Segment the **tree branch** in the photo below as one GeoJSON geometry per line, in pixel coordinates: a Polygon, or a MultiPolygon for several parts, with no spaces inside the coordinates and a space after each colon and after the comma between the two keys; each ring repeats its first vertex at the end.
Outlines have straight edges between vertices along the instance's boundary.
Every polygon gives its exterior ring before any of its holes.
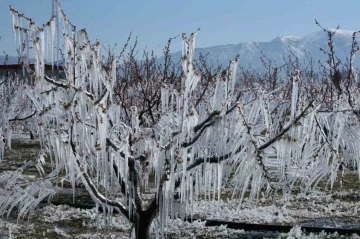
{"type": "Polygon", "coordinates": [[[47,76],[44,76],[44,79],[48,82],[56,86],[66,89],[72,88],[77,92],[84,92],[90,99],[94,100],[94,95],[92,93],[85,91],[80,88],[76,87],[72,85],[68,85],[57,82],[53,80],[47,76]]]}
{"type": "Polygon", "coordinates": [[[36,109],[31,115],[21,118],[20,119],[17,115],[15,118],[7,120],[10,122],[15,121],[21,121],[26,120],[32,117],[36,114],[36,109]]]}
{"type": "MultiPolygon", "coordinates": [[[[98,191],[96,187],[93,183],[88,174],[84,171],[82,171],[82,175],[90,189],[91,189],[92,193],[101,203],[105,204],[118,208],[123,214],[126,217],[130,220],[129,216],[129,212],[128,210],[121,202],[113,200],[110,200],[103,195],[98,191]]],[[[81,168],[80,162],[77,159],[77,163],[80,168],[81,168]]]]}
{"type": "MultiPolygon", "coordinates": [[[[218,163],[229,158],[234,154],[240,153],[242,145],[233,153],[233,151],[227,153],[220,156],[214,155],[208,158],[197,158],[193,163],[189,165],[186,169],[188,171],[194,168],[203,163],[218,163]]],[[[266,143],[258,147],[259,151],[263,150],[270,146],[275,142],[283,135],[297,122],[305,115],[307,110],[312,106],[313,101],[311,101],[307,107],[286,127],[278,134],[272,138],[266,143]]]]}
{"type": "Polygon", "coordinates": [[[262,144],[264,145],[259,146],[259,150],[261,150],[265,149],[270,146],[282,136],[297,122],[305,115],[307,110],[312,107],[313,107],[313,101],[311,101],[305,109],[286,127],[279,133],[268,141],[269,142],[262,144]]]}

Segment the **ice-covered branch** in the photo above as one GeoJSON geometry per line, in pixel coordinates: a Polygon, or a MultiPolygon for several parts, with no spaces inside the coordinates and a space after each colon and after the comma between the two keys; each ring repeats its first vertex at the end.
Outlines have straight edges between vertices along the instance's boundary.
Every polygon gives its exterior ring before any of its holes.
{"type": "MultiPolygon", "coordinates": [[[[221,112],[219,111],[213,111],[204,121],[196,125],[193,129],[194,133],[198,132],[191,140],[187,142],[184,142],[180,145],[183,147],[188,147],[195,143],[200,137],[207,128],[214,125],[215,121],[215,120],[212,119],[220,115],[221,112]],[[200,131],[200,132],[197,131],[201,130],[200,131]]],[[[233,111],[239,104],[239,102],[237,102],[228,110],[226,111],[225,115],[227,115],[233,111]]]]}
{"type": "MultiPolygon", "coordinates": [[[[242,146],[234,150],[222,155],[214,155],[210,157],[205,158],[201,157],[195,159],[186,169],[188,171],[204,163],[218,163],[225,160],[238,153],[241,151],[242,146]]],[[[282,131],[272,138],[267,142],[259,146],[258,149],[260,151],[266,149],[278,140],[287,132],[289,131],[291,127],[303,117],[304,117],[307,112],[307,110],[313,106],[311,101],[306,108],[297,116],[296,116],[294,120],[290,122],[288,126],[283,129],[282,131]]]]}
{"type": "MultiPolygon", "coordinates": [[[[193,130],[195,133],[201,129],[216,116],[219,115],[220,115],[221,112],[219,111],[212,111],[214,112],[210,113],[208,117],[200,123],[196,125],[193,129],[193,130]]],[[[209,125],[208,123],[209,127],[211,124],[209,125]]]]}
{"type": "Polygon", "coordinates": [[[103,93],[98,99],[94,101],[94,105],[98,105],[105,97],[108,92],[106,89],[105,89],[103,93]]]}
{"type": "Polygon", "coordinates": [[[20,118],[17,116],[15,118],[11,119],[9,119],[9,122],[16,121],[23,121],[29,119],[35,115],[37,111],[35,110],[33,113],[27,116],[20,118]]]}
{"type": "Polygon", "coordinates": [[[186,170],[189,171],[194,168],[204,163],[219,163],[229,158],[233,155],[231,151],[230,153],[227,153],[220,156],[214,155],[210,157],[204,158],[203,157],[195,158],[197,159],[193,161],[193,163],[188,166],[187,166],[186,170]]]}
{"type": "MultiPolygon", "coordinates": [[[[64,84],[53,80],[47,76],[44,76],[44,79],[48,82],[58,87],[65,88],[63,89],[68,89],[72,88],[73,89],[77,92],[84,92],[90,99],[94,100],[94,96],[93,94],[73,85],[69,84],[64,84]]],[[[103,98],[99,98],[101,99],[96,100],[97,103],[99,101],[103,98]]],[[[106,92],[106,90],[103,95],[104,96],[106,92]]]]}
{"type": "MultiPolygon", "coordinates": [[[[251,131],[251,128],[246,120],[244,113],[243,113],[241,108],[239,108],[239,111],[241,115],[243,120],[243,124],[244,124],[246,128],[246,132],[250,138],[250,141],[255,151],[256,156],[256,160],[257,162],[261,167],[264,173],[265,174],[263,174],[267,181],[270,182],[270,176],[266,166],[262,155],[261,156],[261,151],[258,147],[256,143],[256,140],[253,135],[251,131]]],[[[270,185],[271,187],[271,184],[270,185]]]]}
{"type": "Polygon", "coordinates": [[[312,106],[313,108],[313,101],[311,101],[304,110],[289,123],[286,127],[282,129],[282,131],[272,138],[267,142],[259,146],[259,150],[263,150],[269,147],[270,146],[280,138],[287,132],[291,129],[293,125],[297,122],[303,117],[306,115],[308,108],[309,110],[312,106]]]}
{"type": "Polygon", "coordinates": [[[331,150],[335,155],[337,159],[341,165],[346,166],[343,164],[345,163],[341,161],[341,159],[340,155],[339,155],[337,150],[334,149],[332,145],[329,141],[328,137],[321,126],[316,116],[314,116],[315,121],[318,128],[323,136],[324,139],[326,143],[330,148],[331,150]]]}
{"type": "MultiPolygon", "coordinates": [[[[100,193],[97,189],[97,188],[92,181],[89,175],[84,171],[82,171],[82,176],[94,196],[103,204],[104,204],[115,207],[120,210],[123,214],[124,216],[128,217],[129,213],[128,209],[120,202],[117,200],[111,200],[106,197],[100,193]]],[[[79,161],[76,161],[80,169],[81,167],[81,165],[79,161]]]]}

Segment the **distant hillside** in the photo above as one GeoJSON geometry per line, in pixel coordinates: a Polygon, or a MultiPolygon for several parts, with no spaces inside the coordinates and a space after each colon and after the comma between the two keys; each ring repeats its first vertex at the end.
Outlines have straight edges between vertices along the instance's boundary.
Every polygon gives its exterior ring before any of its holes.
{"type": "MultiPolygon", "coordinates": [[[[300,60],[300,64],[307,60],[305,52],[312,56],[313,60],[317,63],[319,59],[323,64],[326,61],[327,55],[320,51],[320,48],[328,49],[328,35],[323,31],[318,31],[303,37],[287,36],[276,37],[276,38],[269,42],[260,42],[256,41],[252,42],[245,42],[238,44],[222,45],[204,48],[197,48],[195,57],[199,57],[199,53],[208,54],[207,61],[215,64],[218,62],[224,66],[228,64],[230,60],[234,58],[238,54],[240,54],[240,58],[239,65],[245,67],[250,65],[255,69],[262,67],[262,64],[260,58],[263,54],[268,58],[275,61],[279,67],[284,63],[284,55],[286,58],[292,54],[300,60]]],[[[349,56],[352,39],[352,35],[353,31],[343,30],[338,30],[334,38],[334,45],[337,56],[345,63],[348,56],[349,56]]],[[[172,54],[173,60],[179,60],[181,56],[181,51],[172,54]]],[[[360,61],[356,59],[356,67],[360,67],[360,61]]],[[[158,59],[161,63],[164,58],[162,57],[158,59]]]]}
{"type": "MultiPolygon", "coordinates": [[[[6,64],[17,64],[18,62],[18,57],[8,56],[8,61],[7,59],[6,64]]],[[[0,54],[0,65],[3,65],[5,62],[6,57],[5,56],[1,56],[0,54]]]]}

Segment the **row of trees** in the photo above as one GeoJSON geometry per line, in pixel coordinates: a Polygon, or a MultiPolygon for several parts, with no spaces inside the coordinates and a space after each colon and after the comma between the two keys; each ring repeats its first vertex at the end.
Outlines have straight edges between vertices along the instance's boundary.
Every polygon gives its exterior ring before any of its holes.
{"type": "MultiPolygon", "coordinates": [[[[127,57],[116,58],[109,49],[107,58],[102,60],[100,41],[91,45],[85,30],[78,31],[65,15],[58,1],[54,0],[51,20],[38,28],[31,19],[11,8],[15,35],[20,45],[29,49],[35,60],[35,70],[28,69],[36,79],[34,84],[21,83],[12,93],[17,97],[9,97],[11,87],[17,79],[5,79],[0,87],[8,101],[1,117],[1,135],[10,146],[13,125],[26,123],[28,128],[39,134],[42,149],[49,155],[47,162],[39,160],[34,163],[39,170],[41,179],[22,187],[17,186],[16,179],[28,164],[15,172],[1,177],[0,214],[8,214],[16,207],[20,218],[31,212],[44,199],[57,193],[55,185],[59,179],[69,181],[75,191],[79,183],[85,186],[97,206],[106,208],[105,212],[111,214],[114,210],[119,211],[133,224],[136,238],[149,238],[151,224],[158,228],[156,236],[163,237],[164,228],[171,218],[184,217],[192,214],[193,201],[200,198],[219,199],[224,184],[232,189],[232,197],[254,200],[263,195],[276,194],[286,197],[294,192],[311,193],[323,179],[332,187],[340,168],[350,166],[358,168],[360,142],[358,116],[359,93],[351,58],[347,76],[338,75],[339,64],[330,62],[323,82],[317,81],[310,75],[301,73],[292,61],[288,79],[281,82],[268,81],[254,72],[242,71],[237,75],[237,63],[242,58],[236,57],[224,70],[206,65],[205,56],[194,62],[195,40],[198,32],[192,33],[189,38],[183,35],[183,51],[180,69],[171,60],[169,50],[170,40],[165,50],[165,64],[159,65],[154,56],[145,53],[142,61],[138,61],[132,47],[127,57]],[[44,69],[46,59],[57,59],[57,53],[63,56],[66,77],[59,79],[46,75],[44,69]],[[148,192],[150,175],[155,177],[151,187],[152,198],[146,201],[142,196],[148,192]],[[41,169],[45,162],[53,166],[50,173],[41,169]],[[23,100],[32,103],[23,109],[18,108],[23,100]]],[[[278,68],[270,67],[268,77],[277,77],[278,68]]],[[[334,59],[333,48],[330,44],[329,59],[334,59]]],[[[334,33],[324,29],[329,35],[330,42],[334,33]]],[[[355,39],[352,52],[356,53],[357,47],[355,39]]],[[[1,158],[5,146],[1,140],[1,158]]]]}

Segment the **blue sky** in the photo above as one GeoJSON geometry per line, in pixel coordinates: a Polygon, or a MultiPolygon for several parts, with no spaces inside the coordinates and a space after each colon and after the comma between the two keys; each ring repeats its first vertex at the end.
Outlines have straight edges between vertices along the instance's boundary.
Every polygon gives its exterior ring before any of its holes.
{"type": "MultiPolygon", "coordinates": [[[[360,0],[341,1],[337,0],[180,0],[70,0],[60,0],[62,6],[69,19],[76,25],[78,29],[86,28],[92,41],[99,38],[105,46],[118,43],[117,51],[119,53],[131,30],[134,37],[137,36],[139,49],[146,48],[160,54],[169,37],[177,36],[183,32],[190,33],[200,27],[201,29],[197,39],[197,47],[204,47],[229,44],[235,44],[245,41],[269,41],[280,35],[287,35],[302,36],[320,30],[314,23],[315,18],[325,27],[335,28],[339,24],[341,29],[354,30],[360,30],[360,0]]],[[[11,28],[11,20],[9,12],[9,5],[35,20],[38,25],[46,22],[51,16],[51,0],[1,0],[0,17],[0,56],[4,50],[11,55],[16,55],[14,39],[11,28]]],[[[181,49],[181,37],[173,42],[172,51],[177,51],[181,49]]]]}

